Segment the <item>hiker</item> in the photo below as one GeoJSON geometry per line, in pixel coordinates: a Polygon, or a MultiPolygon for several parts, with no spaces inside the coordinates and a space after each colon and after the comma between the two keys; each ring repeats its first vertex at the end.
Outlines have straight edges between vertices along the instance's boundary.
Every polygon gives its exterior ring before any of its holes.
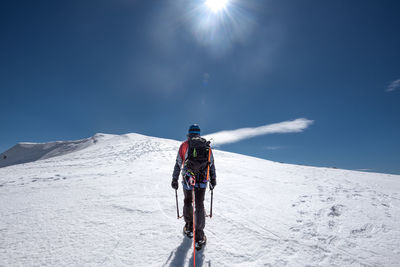
{"type": "Polygon", "coordinates": [[[182,183],[184,195],[184,203],[183,214],[185,222],[184,233],[189,237],[193,237],[193,218],[192,195],[193,185],[192,187],[191,182],[195,181],[194,189],[195,201],[195,234],[196,246],[202,247],[206,241],[206,237],[204,233],[205,221],[204,199],[208,181],[207,177],[210,182],[210,189],[213,190],[216,185],[216,174],[213,155],[210,147],[210,143],[200,136],[200,129],[198,125],[194,124],[189,127],[187,136],[187,140],[182,143],[177,154],[176,162],[173,173],[171,185],[173,189],[178,189],[179,185],[178,184],[179,174],[182,173],[183,180],[182,183]]]}

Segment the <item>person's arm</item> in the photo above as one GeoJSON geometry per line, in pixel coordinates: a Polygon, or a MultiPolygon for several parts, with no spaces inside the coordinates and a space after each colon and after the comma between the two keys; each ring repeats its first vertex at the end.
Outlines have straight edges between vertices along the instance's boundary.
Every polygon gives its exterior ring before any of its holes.
{"type": "MultiPolygon", "coordinates": [[[[173,179],[177,180],[179,179],[179,175],[181,170],[181,166],[180,168],[181,165],[178,163],[178,159],[175,164],[174,169],[172,176],[173,179]]],[[[179,153],[178,156],[179,158],[179,153]]]]}
{"type": "Polygon", "coordinates": [[[216,172],[215,168],[214,159],[212,151],[211,150],[210,163],[210,183],[212,187],[212,189],[216,186],[217,182],[216,184],[216,172]]]}
{"type": "Polygon", "coordinates": [[[173,173],[172,178],[178,180],[182,165],[183,161],[183,157],[181,156],[184,156],[183,151],[185,144],[186,143],[182,143],[178,151],[176,159],[176,163],[175,164],[173,173]]]}
{"type": "Polygon", "coordinates": [[[178,153],[172,176],[171,187],[176,190],[180,187],[179,186],[178,181],[181,168],[179,162],[181,161],[180,156],[179,150],[178,153]]]}
{"type": "Polygon", "coordinates": [[[187,146],[186,142],[182,144],[181,145],[178,151],[178,153],[176,158],[176,162],[174,168],[174,170],[172,176],[172,180],[171,185],[174,189],[178,189],[178,181],[181,170],[181,166],[183,165],[183,161],[185,157],[185,152],[186,154],[185,147],[187,151],[187,146]]]}

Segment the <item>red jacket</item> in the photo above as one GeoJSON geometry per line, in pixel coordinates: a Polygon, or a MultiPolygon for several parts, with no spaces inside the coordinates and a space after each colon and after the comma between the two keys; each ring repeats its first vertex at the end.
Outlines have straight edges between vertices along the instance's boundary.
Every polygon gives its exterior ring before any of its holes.
{"type": "MultiPolygon", "coordinates": [[[[188,139],[181,144],[177,154],[176,161],[173,174],[173,179],[179,179],[179,175],[181,172],[183,177],[186,173],[186,167],[185,169],[184,163],[188,156],[188,152],[189,144],[188,139]]],[[[216,179],[216,174],[213,154],[211,149],[210,162],[210,176],[210,180],[216,179]]],[[[207,180],[203,180],[200,184],[200,188],[205,188],[207,184],[207,180]]],[[[187,189],[191,189],[189,188],[184,188],[187,189]]],[[[184,185],[185,187],[185,182],[184,185]]]]}

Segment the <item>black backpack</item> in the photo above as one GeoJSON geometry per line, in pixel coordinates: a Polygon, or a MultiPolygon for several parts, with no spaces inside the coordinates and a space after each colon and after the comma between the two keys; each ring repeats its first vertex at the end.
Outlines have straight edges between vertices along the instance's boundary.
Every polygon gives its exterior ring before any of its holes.
{"type": "Polygon", "coordinates": [[[196,178],[200,179],[204,179],[209,162],[208,161],[210,145],[210,142],[205,139],[198,136],[199,137],[193,137],[189,139],[188,156],[186,160],[186,168],[195,174],[196,178]]]}

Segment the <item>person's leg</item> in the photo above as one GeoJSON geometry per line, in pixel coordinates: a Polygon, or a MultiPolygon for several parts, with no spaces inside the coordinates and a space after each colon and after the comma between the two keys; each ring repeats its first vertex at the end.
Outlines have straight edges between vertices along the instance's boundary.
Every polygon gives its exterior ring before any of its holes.
{"type": "Polygon", "coordinates": [[[195,190],[196,220],[196,240],[202,240],[204,236],[205,220],[204,198],[206,190],[204,187],[204,189],[200,188],[196,188],[195,190]]]}
{"type": "Polygon", "coordinates": [[[193,216],[192,197],[192,191],[183,189],[184,195],[184,204],[183,211],[184,219],[186,223],[192,225],[193,221],[193,216]]]}

